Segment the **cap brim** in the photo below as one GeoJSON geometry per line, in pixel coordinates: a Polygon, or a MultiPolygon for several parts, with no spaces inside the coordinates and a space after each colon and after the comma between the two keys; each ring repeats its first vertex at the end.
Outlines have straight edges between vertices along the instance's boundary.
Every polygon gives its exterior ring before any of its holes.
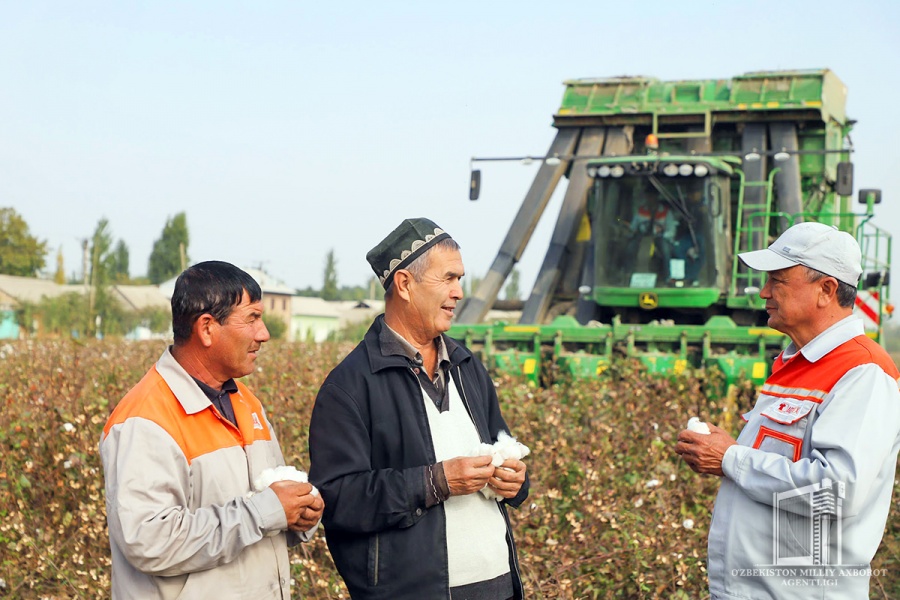
{"type": "Polygon", "coordinates": [[[786,258],[775,252],[769,249],[763,249],[739,254],[738,257],[747,266],[755,270],[766,272],[789,268],[800,264],[799,262],[786,258]]]}

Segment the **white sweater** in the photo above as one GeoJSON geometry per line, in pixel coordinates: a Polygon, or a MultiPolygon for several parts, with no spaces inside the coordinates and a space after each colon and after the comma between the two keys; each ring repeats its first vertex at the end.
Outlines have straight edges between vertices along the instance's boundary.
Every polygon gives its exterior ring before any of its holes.
{"type": "MultiPolygon", "coordinates": [[[[478,492],[463,496],[451,496],[444,504],[446,519],[449,581],[450,587],[455,587],[490,580],[509,572],[509,551],[506,540],[506,525],[496,501],[487,499],[478,492]]],[[[449,410],[441,413],[423,389],[422,393],[431,432],[437,461],[469,455],[481,442],[477,431],[451,379],[445,383],[449,388],[449,410]]]]}

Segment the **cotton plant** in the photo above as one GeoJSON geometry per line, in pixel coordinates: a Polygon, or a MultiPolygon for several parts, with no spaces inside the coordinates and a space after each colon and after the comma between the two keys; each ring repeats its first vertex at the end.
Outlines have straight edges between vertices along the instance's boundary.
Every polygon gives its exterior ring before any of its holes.
{"type": "MultiPolygon", "coordinates": [[[[492,458],[492,465],[500,468],[503,462],[510,459],[517,460],[521,460],[530,453],[530,449],[505,432],[501,430],[497,436],[497,441],[492,444],[481,443],[472,451],[471,456],[483,456],[490,455],[492,458]]],[[[502,498],[492,489],[487,485],[479,491],[488,499],[493,500],[502,498]]]]}

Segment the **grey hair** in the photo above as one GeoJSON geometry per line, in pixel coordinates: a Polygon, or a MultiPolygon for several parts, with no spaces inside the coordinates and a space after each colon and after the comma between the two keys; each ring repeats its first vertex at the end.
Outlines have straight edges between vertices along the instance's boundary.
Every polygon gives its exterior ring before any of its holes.
{"type": "MultiPolygon", "coordinates": [[[[447,251],[458,251],[460,248],[459,244],[453,239],[448,237],[438,242],[416,258],[408,265],[403,269],[410,273],[415,281],[420,282],[425,273],[430,265],[430,255],[434,250],[439,249],[447,251]]],[[[392,282],[385,292],[385,298],[388,299],[393,296],[394,286],[392,282]]]]}
{"type": "MultiPolygon", "coordinates": [[[[836,296],[839,306],[846,308],[853,308],[857,295],[857,287],[838,280],[838,287],[836,296]]],[[[805,266],[808,283],[813,283],[830,276],[822,272],[805,266]]]]}

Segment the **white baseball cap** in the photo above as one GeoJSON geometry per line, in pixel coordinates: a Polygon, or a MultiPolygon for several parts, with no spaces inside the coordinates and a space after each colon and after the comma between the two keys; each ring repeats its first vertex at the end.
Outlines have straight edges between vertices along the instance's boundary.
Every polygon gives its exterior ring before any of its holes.
{"type": "Polygon", "coordinates": [[[856,287],[862,273],[860,248],[854,237],[836,227],[814,222],[803,222],[795,225],[786,230],[779,238],[766,249],[742,253],[738,255],[741,261],[750,268],[765,272],[784,269],[800,264],[833,277],[846,284],[856,287]]]}

